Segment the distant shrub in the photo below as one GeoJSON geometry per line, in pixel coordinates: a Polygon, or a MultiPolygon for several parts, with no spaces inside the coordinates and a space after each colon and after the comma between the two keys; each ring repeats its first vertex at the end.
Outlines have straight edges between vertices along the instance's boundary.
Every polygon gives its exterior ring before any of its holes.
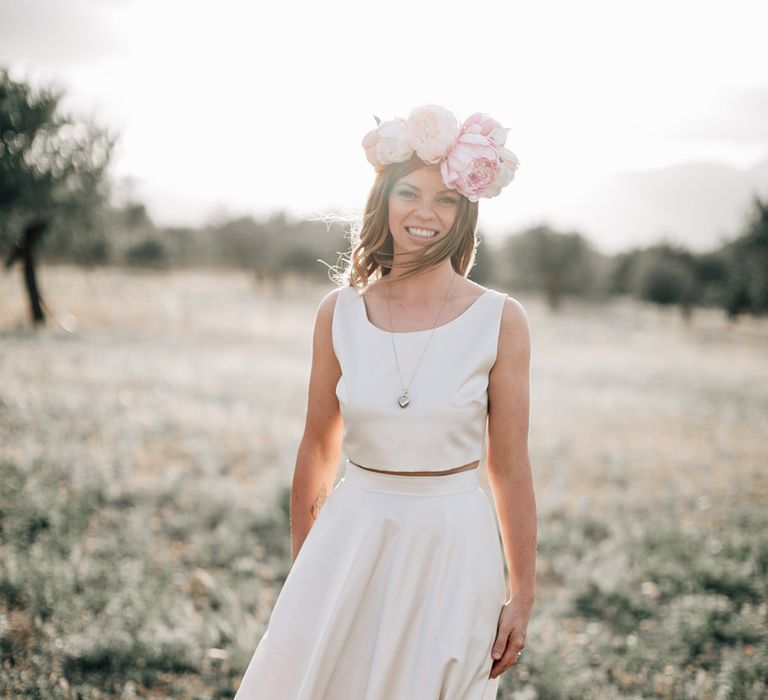
{"type": "Polygon", "coordinates": [[[168,263],[168,252],[163,244],[157,240],[153,239],[147,239],[129,247],[126,253],[126,262],[130,265],[136,266],[157,267],[165,267],[168,263]]]}
{"type": "Polygon", "coordinates": [[[684,263],[677,259],[656,255],[647,255],[640,259],[634,273],[634,288],[636,296],[644,300],[663,305],[676,304],[682,304],[690,301],[694,295],[696,284],[695,276],[690,268],[684,263]]]}

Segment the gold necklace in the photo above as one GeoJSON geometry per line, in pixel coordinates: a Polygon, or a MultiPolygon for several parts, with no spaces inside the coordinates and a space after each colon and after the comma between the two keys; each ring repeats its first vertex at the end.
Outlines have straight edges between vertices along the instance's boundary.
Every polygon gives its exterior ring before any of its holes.
{"type": "MultiPolygon", "coordinates": [[[[401,408],[405,408],[409,405],[410,401],[408,393],[408,389],[412,383],[418,369],[424,356],[437,326],[438,321],[445,305],[451,289],[454,278],[457,276],[454,272],[442,305],[437,317],[431,333],[415,369],[408,386],[403,385],[403,382],[396,350],[393,331],[389,330],[399,378],[403,390],[401,395],[398,398],[398,404],[401,408]]],[[[391,291],[391,282],[388,286],[387,303],[390,320],[390,329],[393,327],[390,303],[391,291]]]]}

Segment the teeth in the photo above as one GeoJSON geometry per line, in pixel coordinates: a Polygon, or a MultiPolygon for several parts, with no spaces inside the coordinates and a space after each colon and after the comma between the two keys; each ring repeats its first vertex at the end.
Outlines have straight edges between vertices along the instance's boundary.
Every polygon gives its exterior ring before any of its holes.
{"type": "Polygon", "coordinates": [[[415,228],[409,227],[408,230],[410,234],[416,237],[429,238],[433,237],[437,233],[435,231],[415,228]]]}

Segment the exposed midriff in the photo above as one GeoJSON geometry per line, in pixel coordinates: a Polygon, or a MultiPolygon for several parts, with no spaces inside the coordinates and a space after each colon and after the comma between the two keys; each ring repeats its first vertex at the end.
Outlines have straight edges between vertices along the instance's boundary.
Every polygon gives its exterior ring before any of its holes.
{"type": "Polygon", "coordinates": [[[373,471],[390,474],[395,474],[407,476],[417,476],[421,475],[428,476],[434,476],[450,474],[468,470],[477,467],[479,464],[479,460],[454,468],[442,471],[396,471],[375,469],[358,464],[350,461],[350,462],[361,468],[373,471]]]}

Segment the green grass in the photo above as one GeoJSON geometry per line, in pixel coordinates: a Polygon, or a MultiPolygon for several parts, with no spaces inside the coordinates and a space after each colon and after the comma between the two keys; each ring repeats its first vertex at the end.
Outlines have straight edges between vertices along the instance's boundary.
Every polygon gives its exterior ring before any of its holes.
{"type": "Polygon", "coordinates": [[[723,698],[763,698],[768,691],[768,578],[766,572],[768,513],[761,503],[721,505],[721,515],[710,522],[702,516],[684,531],[676,518],[663,516],[663,507],[654,522],[648,522],[634,535],[631,528],[598,523],[592,516],[581,519],[557,517],[544,524],[539,541],[539,556],[550,579],[567,591],[564,602],[548,604],[554,621],[555,635],[533,635],[523,674],[529,692],[522,692],[519,680],[504,677],[503,685],[508,697],[567,698],[617,697],[723,698]]]}
{"type": "Polygon", "coordinates": [[[66,689],[97,688],[107,693],[119,693],[127,682],[186,698],[189,691],[184,675],[204,676],[207,687],[218,693],[233,693],[249,649],[247,640],[238,639],[237,626],[247,619],[263,619],[265,605],[286,575],[289,553],[287,499],[265,519],[199,492],[192,499],[183,482],[161,491],[124,493],[111,499],[105,481],[78,483],[68,471],[54,465],[34,464],[25,469],[7,461],[0,463],[0,486],[4,495],[0,521],[0,608],[2,612],[0,692],[10,697],[36,691],[66,698],[66,689]],[[269,586],[266,598],[260,591],[269,586]]]}
{"type": "MultiPolygon", "coordinates": [[[[54,325],[37,333],[19,326],[24,308],[17,279],[0,275],[0,696],[56,698],[232,698],[290,567],[289,485],[304,418],[314,304],[328,290],[289,285],[279,292],[260,287],[242,272],[135,273],[46,267],[41,276],[47,301],[73,333],[54,325]]],[[[726,325],[718,316],[694,314],[694,324],[685,327],[673,313],[622,303],[602,308],[567,303],[559,314],[550,314],[537,298],[523,298],[533,330],[531,447],[539,520],[536,600],[521,663],[503,675],[498,700],[593,698],[755,699],[767,696],[768,670],[768,476],[764,457],[768,434],[768,378],[764,373],[768,324],[726,325]]]]}

